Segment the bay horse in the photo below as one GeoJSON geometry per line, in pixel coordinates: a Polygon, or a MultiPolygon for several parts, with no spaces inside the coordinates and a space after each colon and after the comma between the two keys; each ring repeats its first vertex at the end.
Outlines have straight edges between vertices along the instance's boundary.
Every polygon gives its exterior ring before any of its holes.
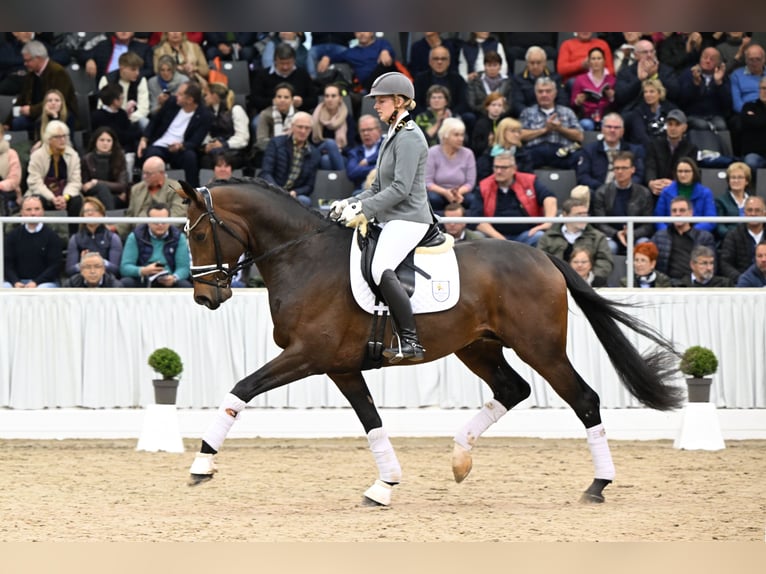
{"type": "MultiPolygon", "coordinates": [[[[231,279],[245,265],[255,262],[267,288],[275,342],[283,351],[275,358],[238,382],[223,400],[190,467],[190,486],[211,479],[217,468],[214,458],[238,414],[253,397],[311,375],[326,373],[352,406],[364,429],[380,475],[363,495],[364,504],[389,506],[393,488],[401,479],[401,468],[361,371],[371,368],[365,352],[372,318],[356,304],[351,290],[349,251],[353,231],[301,205],[285,191],[262,180],[248,178],[214,182],[210,188],[194,188],[184,181],[177,191],[188,204],[186,229],[192,258],[193,295],[195,302],[214,310],[232,296],[231,279]]],[[[584,502],[604,502],[603,489],[613,480],[615,472],[600,415],[598,395],[574,369],[566,354],[568,291],[585,314],[627,390],[644,405],[661,411],[681,406],[681,390],[664,382],[676,368],[678,356],[671,343],[650,327],[619,308],[628,307],[600,296],[565,263],[529,246],[513,241],[483,239],[460,243],[454,247],[460,273],[460,299],[451,310],[416,315],[417,329],[429,362],[453,353],[489,386],[494,397],[455,434],[452,464],[455,481],[463,481],[472,468],[472,450],[479,436],[508,411],[530,395],[530,386],[508,363],[502,354],[505,347],[514,349],[519,358],[536,370],[574,411],[585,427],[594,467],[594,480],[580,498],[584,502]],[[657,346],[643,357],[624,335],[618,323],[652,340],[657,346]]],[[[392,365],[385,358],[381,367],[392,365]]]]}

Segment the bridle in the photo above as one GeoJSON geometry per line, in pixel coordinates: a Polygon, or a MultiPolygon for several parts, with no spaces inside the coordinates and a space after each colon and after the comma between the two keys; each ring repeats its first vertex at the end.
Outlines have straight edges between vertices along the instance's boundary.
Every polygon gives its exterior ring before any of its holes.
{"type": "Polygon", "coordinates": [[[210,223],[216,255],[216,263],[211,265],[194,265],[190,267],[192,281],[209,285],[218,288],[229,288],[232,280],[240,270],[254,263],[249,243],[243,239],[238,232],[218,217],[213,207],[212,197],[208,188],[203,186],[195,190],[204,198],[205,210],[192,225],[188,219],[184,229],[187,237],[206,216],[210,223]],[[232,268],[223,259],[219,238],[218,229],[222,230],[235,239],[245,248],[245,258],[240,261],[232,268]],[[216,274],[214,281],[203,277],[211,274],[216,274]]]}

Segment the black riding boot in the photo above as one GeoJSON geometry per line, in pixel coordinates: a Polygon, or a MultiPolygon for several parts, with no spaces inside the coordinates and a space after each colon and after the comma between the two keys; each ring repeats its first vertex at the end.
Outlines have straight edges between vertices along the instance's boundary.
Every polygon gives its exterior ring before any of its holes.
{"type": "Polygon", "coordinates": [[[387,348],[383,351],[383,355],[394,363],[406,359],[413,361],[421,361],[424,357],[425,350],[420,344],[417,336],[414,318],[410,301],[405,290],[393,271],[387,270],[383,272],[379,286],[382,294],[389,308],[398,338],[399,345],[387,348]]]}

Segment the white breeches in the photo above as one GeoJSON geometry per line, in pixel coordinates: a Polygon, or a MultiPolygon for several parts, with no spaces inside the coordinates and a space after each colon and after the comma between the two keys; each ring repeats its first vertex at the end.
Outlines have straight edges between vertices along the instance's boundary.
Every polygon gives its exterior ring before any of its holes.
{"type": "Polygon", "coordinates": [[[372,277],[376,285],[379,285],[383,272],[388,269],[394,271],[412,249],[414,249],[427,232],[430,224],[401,220],[393,220],[381,225],[382,229],[371,266],[372,277]]]}

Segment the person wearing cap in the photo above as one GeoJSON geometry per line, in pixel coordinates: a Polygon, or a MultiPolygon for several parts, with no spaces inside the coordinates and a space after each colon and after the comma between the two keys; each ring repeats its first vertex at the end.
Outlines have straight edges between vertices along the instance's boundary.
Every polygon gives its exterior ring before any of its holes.
{"type": "Polygon", "coordinates": [[[423,133],[413,120],[409,112],[415,108],[413,83],[400,72],[388,72],[375,79],[367,96],[375,99],[374,108],[380,119],[388,126],[388,135],[380,147],[376,166],[377,174],[370,187],[354,197],[334,202],[329,216],[351,227],[375,218],[382,228],[372,263],[372,278],[380,290],[389,308],[398,338],[398,344],[383,351],[383,355],[393,363],[406,359],[417,362],[423,359],[425,350],[419,342],[410,300],[394,271],[405,257],[421,240],[435,221],[428,200],[425,179],[428,145],[423,133]]]}
{"type": "Polygon", "coordinates": [[[645,177],[649,188],[656,200],[665,188],[672,183],[675,176],[675,166],[679,159],[683,157],[697,158],[698,148],[685,137],[688,126],[687,117],[681,109],[674,109],[667,113],[666,122],[666,129],[664,134],[656,137],[648,144],[645,162],[645,177]]]}

